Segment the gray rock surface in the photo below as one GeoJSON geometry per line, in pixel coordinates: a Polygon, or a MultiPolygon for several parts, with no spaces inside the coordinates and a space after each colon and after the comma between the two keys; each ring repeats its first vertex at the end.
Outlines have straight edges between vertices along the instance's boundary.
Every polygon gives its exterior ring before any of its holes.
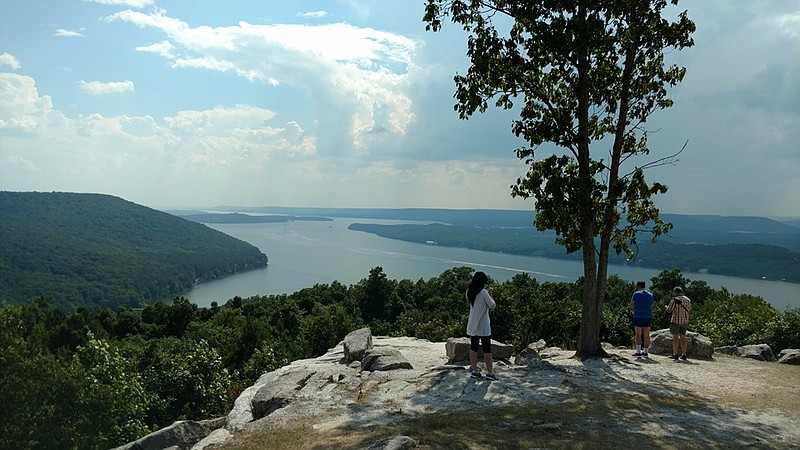
{"type": "Polygon", "coordinates": [[[214,430],[222,427],[225,422],[223,418],[202,421],[178,421],[173,424],[125,445],[117,448],[114,450],[162,450],[170,448],[183,449],[189,449],[208,435],[214,430]]]}
{"type": "Polygon", "coordinates": [[[770,346],[767,344],[758,344],[756,345],[734,346],[724,346],[717,349],[719,352],[727,355],[744,357],[761,361],[777,361],[770,346]]]}
{"type": "Polygon", "coordinates": [[[396,436],[378,442],[368,447],[366,450],[405,450],[413,448],[418,444],[413,439],[407,436],[396,436]]]}
{"type": "Polygon", "coordinates": [[[739,346],[737,349],[737,355],[743,357],[749,358],[761,361],[774,361],[776,360],[770,346],[766,344],[758,344],[752,345],[739,346]]]}
{"type": "MultiPolygon", "coordinates": [[[[696,332],[687,331],[688,351],[687,356],[698,358],[712,358],[715,350],[714,346],[709,338],[696,332]]],[[[660,355],[671,355],[673,351],[673,338],[668,328],[655,331],[651,332],[651,344],[647,351],[651,354],[660,355]]]]}
{"type": "MultiPolygon", "coordinates": [[[[458,362],[469,361],[470,339],[466,337],[460,337],[458,338],[448,338],[445,344],[445,349],[449,362],[458,362]]],[[[495,340],[491,340],[492,350],[492,355],[494,360],[510,360],[513,353],[513,346],[495,340]]],[[[483,351],[479,349],[478,354],[479,361],[483,360],[483,351]]]]}
{"type": "Polygon", "coordinates": [[[517,354],[514,359],[514,364],[528,366],[532,365],[536,365],[540,363],[542,358],[539,353],[539,351],[544,349],[545,347],[544,341],[539,341],[539,343],[534,343],[530,344],[524,349],[517,354]],[[539,347],[541,342],[541,348],[539,347]]]}
{"type": "Polygon", "coordinates": [[[800,365],[800,349],[784,349],[779,353],[778,362],[784,364],[796,365],[800,365]]]}
{"type": "Polygon", "coordinates": [[[361,369],[367,371],[382,371],[402,369],[414,369],[411,364],[402,354],[398,349],[387,347],[369,350],[362,360],[361,369]]]}
{"type": "MultiPolygon", "coordinates": [[[[334,429],[363,428],[436,412],[454,412],[533,402],[540,404],[561,404],[575,399],[575,394],[588,391],[637,392],[642,395],[693,396],[715,398],[720,392],[752,390],[752,377],[741,376],[762,362],[723,355],[713,359],[694,359],[679,362],[653,354],[648,361],[630,357],[630,349],[606,349],[611,357],[579,361],[573,358],[574,351],[536,345],[528,349],[537,350],[542,360],[536,364],[516,365],[503,361],[496,363],[497,381],[470,378],[467,364],[449,364],[444,344],[413,338],[373,337],[374,350],[395,349],[410,363],[412,368],[373,372],[362,370],[360,362],[345,363],[343,342],[318,358],[297,361],[264,375],[240,395],[221,429],[214,431],[195,445],[194,450],[208,449],[251,432],[261,433],[282,426],[310,426],[318,432],[334,429]]],[[[756,442],[768,442],[771,438],[787,443],[800,438],[795,418],[764,412],[731,413],[710,405],[709,412],[692,417],[692,426],[714,433],[713,440],[725,448],[757,436],[756,442]]],[[[686,415],[680,408],[676,411],[660,411],[659,420],[647,422],[665,436],[686,425],[686,415]]],[[[384,450],[413,444],[407,440],[382,440],[372,445],[384,450]]],[[[630,431],[632,424],[622,414],[618,432],[630,431]]],[[[563,424],[544,421],[539,426],[558,431],[563,424]]]]}
{"type": "Polygon", "coordinates": [[[343,343],[343,348],[345,361],[348,363],[355,361],[361,361],[367,352],[373,349],[372,335],[371,330],[365,327],[354,331],[345,336],[343,343]]]}

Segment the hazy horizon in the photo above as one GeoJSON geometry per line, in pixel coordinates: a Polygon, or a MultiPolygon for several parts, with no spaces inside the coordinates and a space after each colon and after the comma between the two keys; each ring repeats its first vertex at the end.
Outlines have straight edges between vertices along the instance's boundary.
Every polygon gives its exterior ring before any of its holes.
{"type": "MultiPolygon", "coordinates": [[[[12,191],[58,191],[104,193],[160,210],[204,205],[532,210],[533,201],[510,198],[510,187],[528,168],[513,152],[524,144],[509,131],[516,112],[491,109],[464,122],[453,110],[454,75],[467,72],[466,35],[450,22],[439,33],[425,32],[423,3],[410,7],[406,0],[259,2],[148,0],[5,0],[0,3],[0,189],[12,191]]],[[[675,164],[647,169],[647,179],[669,185],[669,192],[654,199],[664,213],[800,219],[800,2],[766,1],[686,0],[665,10],[669,20],[685,9],[697,26],[692,49],[667,52],[667,63],[687,67],[685,81],[667,91],[675,106],[655,113],[648,121],[650,155],[628,161],[638,166],[671,155],[689,142],[675,164]]],[[[537,157],[562,151],[544,144],[537,157]]]]}

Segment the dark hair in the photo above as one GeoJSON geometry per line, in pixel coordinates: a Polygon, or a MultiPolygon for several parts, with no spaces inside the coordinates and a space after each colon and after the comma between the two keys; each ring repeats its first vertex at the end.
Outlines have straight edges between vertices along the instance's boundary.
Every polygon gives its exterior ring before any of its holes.
{"type": "Polygon", "coordinates": [[[646,287],[646,285],[645,281],[637,281],[636,286],[637,287],[642,287],[642,288],[646,287]]]}
{"type": "Polygon", "coordinates": [[[479,293],[483,290],[486,285],[488,281],[487,275],[483,272],[478,271],[474,274],[471,282],[468,288],[467,292],[467,296],[470,302],[470,305],[474,305],[474,302],[477,295],[479,293]]]}

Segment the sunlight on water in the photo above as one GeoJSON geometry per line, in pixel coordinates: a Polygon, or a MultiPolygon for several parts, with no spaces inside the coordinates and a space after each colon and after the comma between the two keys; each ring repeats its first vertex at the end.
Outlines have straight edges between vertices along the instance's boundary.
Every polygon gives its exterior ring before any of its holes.
{"type": "MultiPolygon", "coordinates": [[[[245,298],[256,295],[288,294],[318,284],[329,284],[334,281],[347,285],[354,284],[367,277],[372,268],[380,266],[389,278],[415,280],[432,278],[453,267],[466,266],[483,271],[496,280],[502,282],[520,273],[527,273],[541,282],[572,282],[582,276],[582,262],[578,260],[562,260],[526,257],[506,254],[411,243],[383,238],[367,233],[346,229],[352,222],[366,222],[386,224],[409,223],[398,221],[354,219],[335,219],[330,222],[299,222],[256,224],[212,224],[211,227],[255,245],[269,257],[269,267],[198,285],[183,295],[201,306],[209,306],[214,300],[221,305],[234,296],[245,298]]],[[[755,280],[696,273],[684,273],[689,280],[703,280],[716,290],[723,286],[733,293],[745,293],[760,296],[777,308],[800,307],[800,285],[782,282],[755,280]]],[[[630,281],[649,280],[659,274],[660,270],[611,265],[608,272],[630,281]]]]}

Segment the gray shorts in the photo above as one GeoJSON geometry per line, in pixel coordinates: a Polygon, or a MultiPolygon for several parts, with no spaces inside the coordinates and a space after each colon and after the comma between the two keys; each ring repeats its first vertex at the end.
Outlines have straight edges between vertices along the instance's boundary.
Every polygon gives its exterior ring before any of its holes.
{"type": "Polygon", "coordinates": [[[687,329],[688,329],[688,325],[684,324],[683,325],[679,324],[671,323],[669,329],[672,335],[686,335],[687,329]]]}

